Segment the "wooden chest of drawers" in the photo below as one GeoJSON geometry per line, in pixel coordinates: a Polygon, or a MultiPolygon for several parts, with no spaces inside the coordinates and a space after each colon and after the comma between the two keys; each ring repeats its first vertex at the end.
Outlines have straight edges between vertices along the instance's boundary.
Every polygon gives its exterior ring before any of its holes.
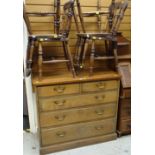
{"type": "Polygon", "coordinates": [[[63,80],[56,82],[52,80],[46,84],[44,80],[40,81],[35,81],[35,84],[34,84],[37,96],[38,118],[40,138],[40,153],[45,154],[53,152],[81,146],[111,140],[116,138],[116,131],[117,111],[119,91],[119,78],[118,74],[114,73],[109,75],[109,77],[104,75],[96,76],[92,77],[71,79],[71,80],[66,82],[63,80]]]}

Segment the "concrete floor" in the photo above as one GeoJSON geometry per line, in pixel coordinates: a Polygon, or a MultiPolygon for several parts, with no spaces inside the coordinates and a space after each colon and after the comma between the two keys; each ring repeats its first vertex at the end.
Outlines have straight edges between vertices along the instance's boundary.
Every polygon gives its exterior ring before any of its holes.
{"type": "MultiPolygon", "coordinates": [[[[130,155],[131,153],[130,146],[131,148],[131,137],[130,135],[128,136],[122,136],[122,137],[115,140],[98,144],[92,145],[87,146],[78,148],[65,151],[49,154],[47,155],[130,155]]],[[[24,131],[23,136],[23,155],[39,155],[39,146],[37,138],[37,136],[30,133],[28,133],[24,131]]]]}

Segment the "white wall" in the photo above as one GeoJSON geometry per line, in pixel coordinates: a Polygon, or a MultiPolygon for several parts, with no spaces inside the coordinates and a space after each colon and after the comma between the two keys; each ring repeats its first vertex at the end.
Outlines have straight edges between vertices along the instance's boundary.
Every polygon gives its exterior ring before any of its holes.
{"type": "MultiPolygon", "coordinates": [[[[24,76],[26,89],[27,98],[28,110],[29,118],[30,128],[30,132],[35,133],[36,133],[38,128],[37,125],[37,119],[36,104],[35,105],[36,101],[35,95],[32,90],[32,85],[31,76],[27,77],[24,76]]],[[[23,56],[24,66],[24,70],[25,72],[26,60],[25,62],[26,58],[26,54],[28,41],[28,33],[25,22],[23,20],[23,56]]]]}

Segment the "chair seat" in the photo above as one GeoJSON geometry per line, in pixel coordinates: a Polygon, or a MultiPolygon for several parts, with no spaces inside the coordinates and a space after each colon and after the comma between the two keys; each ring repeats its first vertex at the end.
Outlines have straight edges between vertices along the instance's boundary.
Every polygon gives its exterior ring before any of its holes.
{"type": "Polygon", "coordinates": [[[54,34],[36,34],[34,35],[33,35],[28,36],[36,41],[64,41],[69,39],[67,37],[66,39],[63,35],[59,34],[60,35],[54,34]]]}
{"type": "Polygon", "coordinates": [[[77,36],[80,37],[88,39],[102,40],[102,39],[106,40],[104,39],[109,40],[116,41],[117,39],[118,38],[113,35],[111,34],[113,33],[103,32],[101,33],[78,33],[77,36]]]}

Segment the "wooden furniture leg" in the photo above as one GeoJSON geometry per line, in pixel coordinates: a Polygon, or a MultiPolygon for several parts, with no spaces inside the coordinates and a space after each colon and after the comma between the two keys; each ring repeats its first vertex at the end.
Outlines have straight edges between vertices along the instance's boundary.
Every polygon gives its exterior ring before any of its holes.
{"type": "Polygon", "coordinates": [[[72,56],[69,48],[68,41],[65,41],[64,43],[68,57],[70,64],[71,70],[74,78],[75,76],[76,78],[76,73],[74,68],[72,56]]]}
{"type": "Polygon", "coordinates": [[[82,58],[82,66],[84,61],[84,60],[86,56],[86,51],[87,53],[89,43],[89,39],[86,39],[85,41],[84,50],[82,58]]]}
{"type": "Polygon", "coordinates": [[[79,52],[81,39],[80,37],[77,38],[76,47],[76,51],[74,56],[75,64],[76,65],[78,65],[79,59],[79,52]]]}
{"type": "Polygon", "coordinates": [[[90,60],[90,77],[93,73],[94,62],[95,50],[95,40],[93,38],[92,41],[91,51],[90,60]]]}
{"type": "Polygon", "coordinates": [[[117,47],[117,41],[115,41],[111,44],[113,44],[113,50],[115,62],[115,66],[117,72],[118,70],[118,60],[117,47]]]}
{"type": "Polygon", "coordinates": [[[80,58],[82,50],[83,41],[84,40],[80,37],[78,49],[77,60],[78,67],[80,68],[80,64],[81,66],[80,62],[80,58]]]}
{"type": "Polygon", "coordinates": [[[26,73],[28,77],[30,75],[31,71],[32,62],[34,49],[34,43],[35,43],[33,39],[31,42],[30,40],[30,47],[29,54],[27,56],[27,73],[26,73]]]}
{"type": "Polygon", "coordinates": [[[105,46],[106,56],[108,56],[109,50],[108,43],[106,39],[105,42],[105,46]]]}
{"type": "MultiPolygon", "coordinates": [[[[67,59],[68,61],[68,56],[69,58],[66,47],[64,42],[62,42],[63,46],[64,53],[66,61],[67,59]]],[[[66,63],[67,65],[68,70],[70,70],[70,66],[69,62],[66,63]]]]}
{"type": "Polygon", "coordinates": [[[86,39],[84,37],[82,40],[81,48],[79,62],[80,62],[79,65],[80,63],[80,68],[83,68],[83,60],[82,62],[83,58],[84,48],[85,47],[86,39]]]}
{"type": "Polygon", "coordinates": [[[42,75],[42,71],[43,57],[43,53],[42,44],[43,43],[39,42],[38,49],[38,67],[39,77],[43,76],[42,75]]]}

